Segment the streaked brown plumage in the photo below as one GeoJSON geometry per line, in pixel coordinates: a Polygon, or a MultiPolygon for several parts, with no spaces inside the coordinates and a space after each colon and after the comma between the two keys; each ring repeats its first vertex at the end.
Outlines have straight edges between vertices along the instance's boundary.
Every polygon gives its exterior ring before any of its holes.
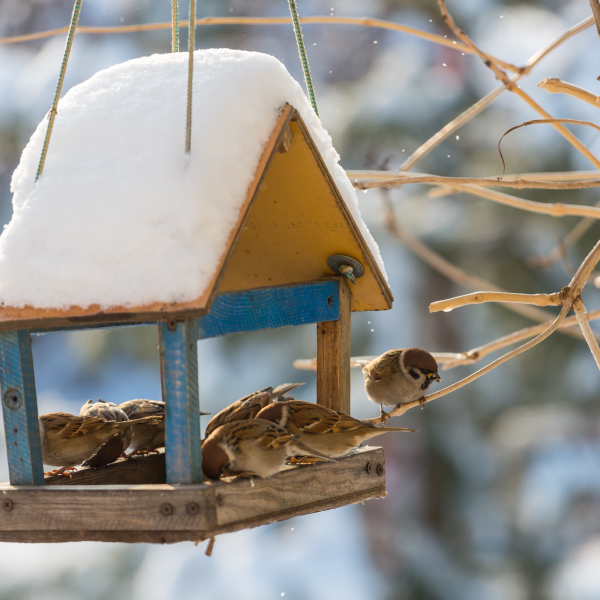
{"type": "MultiPolygon", "coordinates": [[[[165,403],[161,401],[145,399],[135,399],[121,403],[118,407],[131,419],[141,418],[149,416],[161,417],[155,424],[146,423],[141,423],[132,427],[132,439],[129,448],[132,452],[151,452],[165,445],[165,403]]],[[[211,413],[200,412],[199,415],[207,415],[211,413]]]]}
{"type": "Polygon", "coordinates": [[[266,407],[258,413],[257,419],[265,419],[276,423],[292,434],[297,435],[302,443],[331,458],[336,458],[346,454],[370,438],[392,431],[404,431],[413,432],[417,430],[404,428],[379,427],[344,414],[316,404],[295,400],[283,402],[277,402],[266,407]]]}
{"type": "Polygon", "coordinates": [[[42,456],[44,464],[61,467],[60,473],[68,467],[80,464],[95,454],[100,447],[114,435],[142,421],[151,423],[157,421],[157,417],[150,417],[122,422],[108,421],[100,417],[82,417],[60,412],[56,412],[39,416],[39,422],[42,447],[42,456]]]}
{"type": "Polygon", "coordinates": [[[212,479],[218,479],[222,475],[256,475],[260,477],[268,477],[280,471],[288,457],[299,456],[312,456],[330,460],[325,456],[305,445],[295,436],[271,422],[260,419],[250,419],[227,423],[217,428],[204,441],[202,447],[202,468],[205,475],[212,479]]]}
{"type": "Polygon", "coordinates": [[[216,414],[210,421],[207,426],[205,432],[206,439],[219,427],[229,422],[238,421],[255,418],[259,411],[263,408],[288,392],[304,384],[302,383],[295,383],[293,384],[282,384],[274,389],[271,386],[251,394],[238,400],[216,414]]]}
{"type": "Polygon", "coordinates": [[[365,384],[365,390],[370,400],[381,406],[382,421],[387,414],[383,410],[383,406],[395,406],[415,401],[422,397],[432,382],[440,380],[437,363],[431,354],[419,348],[410,348],[408,349],[396,349],[388,351],[370,362],[363,367],[363,373],[365,384]]]}
{"type": "MultiPolygon", "coordinates": [[[[128,448],[132,438],[132,434],[131,427],[116,434],[101,446],[95,454],[90,458],[82,463],[83,465],[96,468],[104,466],[117,460],[125,451],[128,448]]],[[[129,420],[127,414],[120,409],[113,403],[106,402],[100,399],[95,403],[90,399],[81,408],[79,414],[80,417],[90,416],[101,417],[108,421],[124,422],[129,420]]]]}

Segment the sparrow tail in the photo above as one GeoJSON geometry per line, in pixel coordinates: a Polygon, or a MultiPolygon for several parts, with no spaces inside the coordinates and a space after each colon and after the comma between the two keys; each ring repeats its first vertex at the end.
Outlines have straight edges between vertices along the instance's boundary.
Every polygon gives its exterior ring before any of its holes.
{"type": "Polygon", "coordinates": [[[284,395],[288,392],[304,384],[306,382],[302,382],[298,383],[285,383],[278,386],[272,391],[272,398],[276,399],[284,395]]]}

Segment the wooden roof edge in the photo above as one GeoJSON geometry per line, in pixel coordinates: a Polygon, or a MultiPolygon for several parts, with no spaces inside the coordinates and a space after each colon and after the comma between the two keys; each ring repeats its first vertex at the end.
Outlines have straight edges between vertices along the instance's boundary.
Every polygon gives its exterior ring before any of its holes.
{"type": "Polygon", "coordinates": [[[209,311],[230,262],[232,258],[261,186],[265,178],[274,157],[286,137],[288,127],[296,111],[290,104],[286,103],[281,109],[281,113],[264,148],[255,171],[255,175],[249,187],[243,204],[239,212],[238,221],[232,230],[220,263],[207,290],[210,293],[205,310],[209,311]]]}
{"type": "Polygon", "coordinates": [[[391,309],[394,299],[393,295],[385,277],[377,264],[373,254],[351,212],[339,190],[317,147],[313,140],[309,130],[298,111],[294,109],[293,120],[297,122],[311,149],[321,169],[327,180],[346,219],[354,225],[353,232],[358,241],[365,258],[368,266],[373,273],[376,280],[388,305],[388,309],[391,309]]]}

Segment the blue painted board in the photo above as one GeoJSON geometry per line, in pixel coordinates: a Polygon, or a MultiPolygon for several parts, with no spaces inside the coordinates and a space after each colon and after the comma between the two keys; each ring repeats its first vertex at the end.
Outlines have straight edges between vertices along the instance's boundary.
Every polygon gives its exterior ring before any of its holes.
{"type": "Polygon", "coordinates": [[[9,468],[10,484],[15,485],[44,485],[43,468],[32,354],[30,335],[28,330],[0,332],[0,386],[9,468]]]}
{"type": "Polygon", "coordinates": [[[216,296],[209,313],[199,319],[199,339],[215,337],[230,334],[289,326],[338,320],[340,315],[339,284],[337,280],[328,280],[320,282],[289,286],[284,286],[237,292],[221,293],[216,296]]]}
{"type": "Polygon", "coordinates": [[[190,319],[183,322],[168,322],[159,325],[159,344],[163,400],[166,402],[166,439],[165,448],[167,483],[200,483],[202,479],[200,441],[200,407],[198,389],[198,362],[197,353],[198,319],[190,319]]]}

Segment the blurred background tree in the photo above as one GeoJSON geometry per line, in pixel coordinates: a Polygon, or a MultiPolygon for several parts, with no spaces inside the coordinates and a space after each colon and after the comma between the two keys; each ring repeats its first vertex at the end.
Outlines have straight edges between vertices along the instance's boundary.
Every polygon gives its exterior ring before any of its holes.
{"type": "MultiPolygon", "coordinates": [[[[387,459],[388,498],[218,538],[212,558],[191,544],[161,547],[100,544],[0,545],[0,599],[132,598],[148,600],[174,598],[317,600],[323,598],[406,600],[595,600],[600,597],[600,454],[599,372],[584,342],[557,333],[547,341],[460,391],[399,418],[403,426],[419,428],[420,434],[382,437],[387,459]]],[[[315,24],[303,26],[320,114],[346,169],[395,169],[427,139],[499,84],[478,58],[407,34],[362,26],[315,24]]],[[[399,225],[454,264],[507,290],[531,293],[559,291],[599,237],[597,224],[547,270],[531,267],[531,257],[547,255],[578,221],[525,213],[466,195],[428,196],[429,186],[409,185],[386,192],[399,225]]],[[[499,305],[484,305],[447,313],[428,314],[430,302],[468,292],[415,257],[385,226],[382,191],[359,192],[362,214],[379,243],[396,300],[392,311],[353,315],[352,353],[378,354],[393,347],[420,346],[433,351],[463,351],[533,323],[499,305]]],[[[33,337],[40,412],[75,411],[90,397],[120,402],[137,397],[160,398],[156,328],[57,334],[33,337]]],[[[315,355],[314,325],[206,341],[199,343],[202,410],[215,411],[253,390],[287,381],[308,381],[298,392],[299,399],[315,400],[314,373],[292,369],[293,359],[315,355]]],[[[0,44],[0,220],[7,224],[12,214],[10,179],[28,138],[50,107],[64,46],[64,34],[25,43],[0,44]]],[[[458,23],[485,51],[517,65],[591,13],[588,0],[532,1],[461,0],[448,6],[458,23]]],[[[506,91],[487,109],[433,150],[413,171],[456,176],[499,176],[503,170],[496,146],[504,131],[538,115],[520,99],[506,91]]],[[[543,77],[558,77],[597,92],[599,39],[592,26],[560,46],[518,83],[554,116],[594,120],[596,108],[565,96],[552,96],[535,87],[543,77]]],[[[140,56],[170,51],[170,31],[76,36],[62,93],[101,69],[140,56]]],[[[508,172],[590,170],[592,165],[549,125],[515,131],[502,142],[508,172]]],[[[393,21],[452,38],[434,0],[329,0],[299,0],[300,15],[364,16],[393,21]]],[[[298,81],[303,79],[292,29],[290,25],[200,25],[196,35],[197,48],[227,47],[266,52],[279,58],[298,81]]],[[[7,37],[61,27],[69,22],[73,3],[62,0],[0,0],[0,37],[7,37]]],[[[85,0],[79,25],[107,26],[170,21],[170,3],[165,0],[85,0]]],[[[289,16],[284,0],[211,0],[198,3],[198,16],[289,16]]],[[[599,200],[597,189],[566,191],[520,190],[518,195],[536,200],[592,205],[599,200]]],[[[352,408],[355,417],[376,417],[358,371],[353,373],[352,408]]],[[[588,128],[575,131],[591,151],[599,152],[598,133],[588,128]]],[[[442,373],[445,385],[477,369],[477,365],[442,373]]],[[[8,479],[3,440],[0,475],[8,479]]],[[[593,288],[586,295],[589,309],[596,308],[593,288]]]]}

